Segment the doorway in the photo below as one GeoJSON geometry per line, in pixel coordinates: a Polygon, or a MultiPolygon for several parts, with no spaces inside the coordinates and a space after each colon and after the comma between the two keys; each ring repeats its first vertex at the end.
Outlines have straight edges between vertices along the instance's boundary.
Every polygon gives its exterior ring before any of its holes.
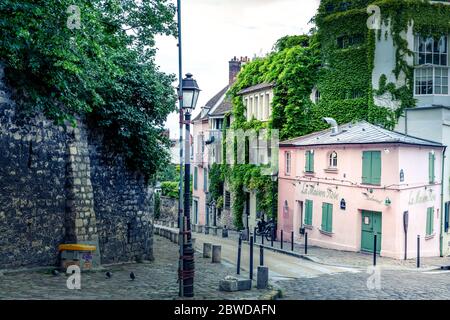
{"type": "Polygon", "coordinates": [[[363,210],[362,213],[362,226],[361,247],[361,251],[368,252],[373,252],[374,246],[374,235],[377,234],[376,252],[380,253],[381,249],[382,229],[382,215],[380,212],[376,212],[363,210]]]}

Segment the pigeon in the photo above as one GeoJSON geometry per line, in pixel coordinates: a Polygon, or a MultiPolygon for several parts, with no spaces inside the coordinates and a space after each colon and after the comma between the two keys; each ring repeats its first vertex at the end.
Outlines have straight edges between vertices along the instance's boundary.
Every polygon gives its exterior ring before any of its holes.
{"type": "Polygon", "coordinates": [[[132,281],[135,280],[136,277],[135,276],[134,272],[131,272],[130,274],[130,278],[132,281]]]}
{"type": "Polygon", "coordinates": [[[59,271],[55,269],[53,269],[51,273],[52,273],[53,276],[58,276],[59,275],[59,271]]]}
{"type": "Polygon", "coordinates": [[[109,272],[105,272],[107,273],[105,274],[108,279],[110,279],[112,276],[111,272],[107,271],[109,272]]]}

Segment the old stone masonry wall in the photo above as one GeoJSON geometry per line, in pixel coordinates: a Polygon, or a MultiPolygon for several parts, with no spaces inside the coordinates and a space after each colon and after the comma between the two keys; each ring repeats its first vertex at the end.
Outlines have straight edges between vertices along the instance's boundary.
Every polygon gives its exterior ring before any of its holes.
{"type": "Polygon", "coordinates": [[[142,176],[128,171],[126,166],[120,157],[110,157],[103,146],[101,134],[89,129],[80,121],[76,128],[58,126],[41,116],[25,119],[17,115],[15,102],[11,100],[10,90],[5,85],[3,69],[0,64],[0,269],[53,265],[58,262],[58,245],[64,243],[84,243],[97,245],[97,255],[103,263],[122,262],[153,258],[152,249],[152,230],[151,219],[153,212],[153,191],[146,184],[142,176]]]}

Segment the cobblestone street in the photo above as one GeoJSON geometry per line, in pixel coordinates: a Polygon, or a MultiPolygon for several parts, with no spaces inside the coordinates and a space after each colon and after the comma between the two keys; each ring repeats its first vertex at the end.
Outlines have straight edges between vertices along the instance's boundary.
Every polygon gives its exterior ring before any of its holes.
{"type": "MultiPolygon", "coordinates": [[[[69,290],[66,286],[66,276],[62,274],[58,276],[52,276],[49,271],[26,272],[6,274],[0,277],[0,299],[82,299],[95,300],[99,299],[128,300],[143,300],[162,299],[167,300],[178,299],[177,269],[178,265],[178,246],[158,236],[154,236],[154,250],[155,261],[146,263],[121,265],[107,268],[113,275],[111,279],[106,279],[105,274],[106,270],[97,272],[83,273],[81,280],[82,290],[69,290]],[[136,280],[131,282],[129,275],[132,270],[136,275],[136,280]]],[[[212,264],[209,259],[204,259],[196,252],[195,300],[210,299],[230,300],[239,299],[265,299],[270,294],[270,290],[258,290],[254,288],[250,291],[235,293],[227,293],[218,291],[219,280],[226,276],[235,274],[235,266],[224,264],[212,264]]]]}
{"type": "Polygon", "coordinates": [[[277,281],[276,284],[281,290],[283,295],[282,299],[293,300],[431,300],[450,299],[450,272],[446,271],[424,272],[389,270],[381,269],[380,290],[369,290],[367,284],[370,275],[364,272],[358,273],[344,273],[333,275],[324,275],[320,277],[308,279],[304,278],[295,280],[277,281]]]}

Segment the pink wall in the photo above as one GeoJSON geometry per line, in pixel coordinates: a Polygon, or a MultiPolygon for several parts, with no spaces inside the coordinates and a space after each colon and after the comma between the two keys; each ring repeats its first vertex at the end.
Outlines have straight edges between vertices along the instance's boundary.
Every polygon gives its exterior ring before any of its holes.
{"type": "Polygon", "coordinates": [[[342,250],[360,251],[361,247],[362,210],[382,212],[382,232],[381,255],[396,258],[403,258],[404,250],[403,211],[409,211],[408,255],[411,259],[415,256],[417,234],[422,237],[421,251],[423,256],[439,256],[440,206],[441,149],[435,147],[436,161],[436,184],[429,186],[428,175],[428,154],[432,149],[428,147],[381,145],[357,145],[353,146],[302,148],[280,148],[280,168],[278,214],[279,230],[283,229],[286,235],[285,239],[289,239],[290,232],[294,230],[296,239],[300,238],[299,229],[304,221],[304,204],[307,199],[313,201],[312,229],[307,229],[309,242],[313,245],[342,250]],[[381,186],[372,186],[362,185],[362,151],[382,151],[382,167],[381,186]],[[320,231],[322,219],[322,202],[333,204],[333,214],[332,235],[320,231]],[[434,223],[435,235],[425,240],[427,208],[435,206],[434,223]],[[314,149],[314,175],[304,174],[305,160],[305,152],[309,149],[314,149]],[[326,171],[328,164],[328,154],[335,150],[338,155],[338,166],[336,172],[326,171]],[[290,176],[285,175],[285,151],[290,151],[292,155],[292,167],[290,176]],[[346,200],[346,210],[340,210],[341,198],[346,200]],[[400,169],[404,169],[405,181],[400,183],[400,169]],[[389,207],[384,204],[387,197],[393,202],[389,207]],[[284,201],[288,201],[289,208],[287,213],[284,209],[284,201]],[[433,197],[428,196],[430,191],[432,190],[433,197]],[[315,191],[310,192],[312,184],[315,191]],[[303,202],[303,210],[299,204],[303,202]],[[303,212],[303,221],[300,219],[303,212]]]}

